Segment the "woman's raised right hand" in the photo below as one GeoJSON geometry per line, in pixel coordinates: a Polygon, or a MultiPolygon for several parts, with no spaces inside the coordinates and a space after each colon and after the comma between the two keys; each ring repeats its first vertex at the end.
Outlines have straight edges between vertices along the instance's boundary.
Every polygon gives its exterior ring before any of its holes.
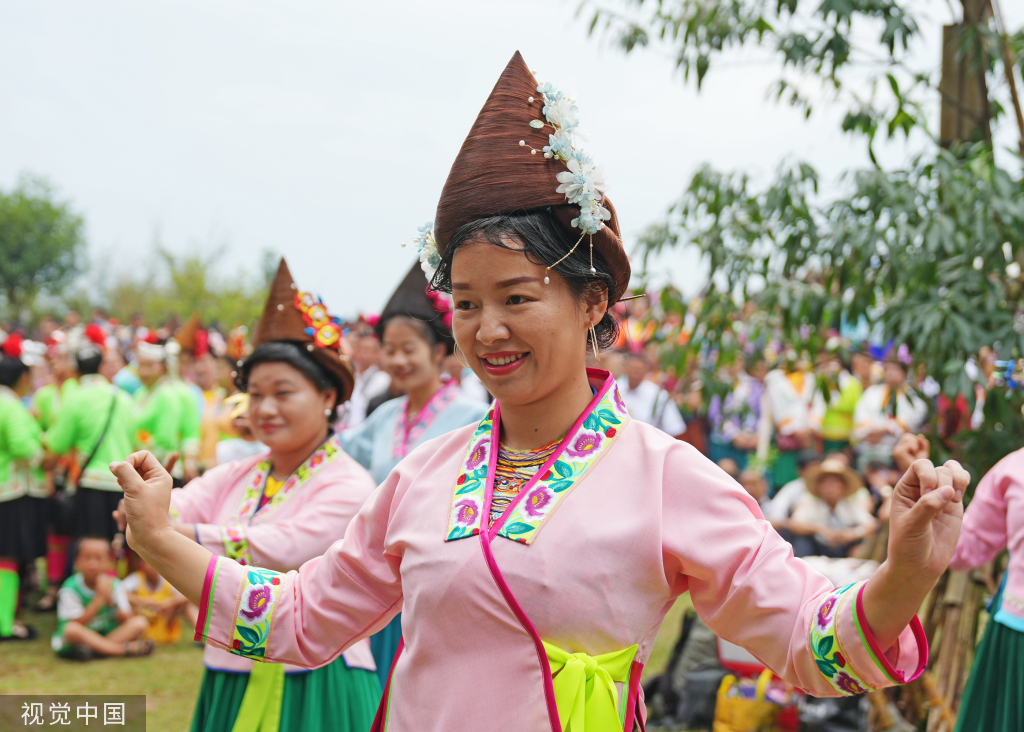
{"type": "Polygon", "coordinates": [[[140,451],[130,455],[122,462],[111,463],[109,467],[124,492],[124,511],[127,521],[126,539],[133,549],[144,548],[166,530],[173,530],[168,516],[173,483],[171,475],[149,451],[140,451]]]}

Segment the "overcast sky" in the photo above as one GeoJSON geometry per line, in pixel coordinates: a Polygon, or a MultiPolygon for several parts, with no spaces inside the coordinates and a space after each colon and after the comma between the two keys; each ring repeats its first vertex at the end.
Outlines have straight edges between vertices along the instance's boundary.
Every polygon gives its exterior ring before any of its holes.
{"type": "MultiPolygon", "coordinates": [[[[667,57],[653,51],[628,57],[586,34],[587,19],[576,19],[577,0],[461,0],[348,2],[203,0],[0,2],[0,187],[10,188],[23,170],[47,177],[86,219],[91,259],[122,268],[148,267],[155,234],[169,249],[182,252],[227,247],[231,258],[219,267],[227,275],[244,265],[254,272],[266,247],[284,253],[300,286],[318,292],[339,315],[380,308],[412,262],[412,252],[399,246],[433,215],[440,189],[462,141],[497,77],[517,48],[540,79],[576,92],[593,157],[604,166],[628,245],[671,204],[694,169],[705,160],[722,169],[744,168],[767,177],[786,156],[808,160],[830,181],[846,168],[867,164],[863,141],[839,133],[837,112],[804,119],[798,111],[764,100],[777,68],[752,56],[712,70],[700,95],[681,80],[667,57]]],[[[692,293],[703,277],[692,257],[673,255],[659,263],[664,272],[692,293]]],[[[936,31],[948,14],[944,3],[932,2],[936,31]]],[[[1023,9],[1004,8],[1019,27],[1023,9]]]]}

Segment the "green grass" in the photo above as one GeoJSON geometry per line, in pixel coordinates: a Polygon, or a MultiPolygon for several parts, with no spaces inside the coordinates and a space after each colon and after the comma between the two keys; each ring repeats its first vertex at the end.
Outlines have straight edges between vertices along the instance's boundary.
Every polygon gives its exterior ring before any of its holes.
{"type": "Polygon", "coordinates": [[[59,659],[50,648],[50,637],[56,626],[55,613],[37,614],[25,612],[18,617],[36,629],[40,637],[32,642],[7,642],[0,645],[0,694],[118,694],[146,696],[147,728],[164,732],[184,732],[188,730],[203,671],[201,649],[194,646],[190,633],[185,633],[177,645],[160,647],[150,657],[100,659],[84,663],[59,659]]]}
{"type": "MultiPolygon", "coordinates": [[[[202,651],[193,644],[190,633],[186,632],[178,644],[159,648],[148,658],[124,658],[102,659],[83,663],[58,659],[50,648],[49,641],[56,624],[55,613],[39,614],[23,612],[20,619],[36,628],[40,637],[34,642],[0,644],[0,694],[129,694],[146,696],[148,729],[164,732],[186,732],[189,727],[202,676],[202,651]]],[[[685,594],[668,613],[643,675],[644,681],[663,670],[679,632],[683,612],[690,606],[689,596],[685,594]]]]}

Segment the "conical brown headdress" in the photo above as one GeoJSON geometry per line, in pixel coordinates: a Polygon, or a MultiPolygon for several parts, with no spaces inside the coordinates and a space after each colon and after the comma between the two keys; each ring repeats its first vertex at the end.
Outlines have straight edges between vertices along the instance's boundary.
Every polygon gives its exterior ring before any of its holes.
{"type": "MultiPolygon", "coordinates": [[[[446,305],[447,310],[439,310],[431,296],[427,294],[428,285],[419,261],[416,261],[389,300],[381,313],[376,330],[379,338],[383,340],[384,330],[389,320],[396,316],[404,316],[423,322],[435,332],[438,341],[444,344],[449,354],[454,351],[454,341],[451,330],[450,304],[446,305]]],[[[433,293],[434,296],[447,297],[441,293],[433,293]]]]}
{"type": "MultiPolygon", "coordinates": [[[[544,118],[542,111],[545,102],[537,91],[538,83],[517,51],[501,75],[473,125],[451,169],[439,201],[434,222],[434,234],[439,252],[443,254],[456,228],[481,218],[551,207],[561,224],[577,239],[582,232],[569,223],[580,214],[579,206],[568,204],[565,195],[556,191],[559,184],[556,175],[567,170],[566,163],[557,158],[547,159],[541,154],[531,154],[530,149],[540,150],[548,144],[549,127],[538,129],[531,127],[531,121],[544,118]],[[520,146],[521,139],[528,146],[520,146]]],[[[630,264],[622,244],[617,216],[611,202],[605,197],[602,203],[613,215],[593,237],[593,246],[607,261],[616,282],[611,301],[616,301],[627,289],[630,276],[630,264]]]]}
{"type": "Polygon", "coordinates": [[[337,402],[342,403],[350,397],[354,383],[354,375],[347,356],[342,355],[334,344],[324,345],[331,340],[324,334],[315,336],[316,328],[311,328],[300,307],[300,294],[310,300],[305,304],[323,305],[314,302],[308,293],[302,293],[295,284],[284,258],[282,258],[277,272],[272,282],[268,298],[253,339],[253,346],[258,347],[264,343],[275,341],[296,343],[302,346],[323,366],[339,380],[341,387],[337,402]],[[306,332],[313,329],[314,333],[306,332]]]}

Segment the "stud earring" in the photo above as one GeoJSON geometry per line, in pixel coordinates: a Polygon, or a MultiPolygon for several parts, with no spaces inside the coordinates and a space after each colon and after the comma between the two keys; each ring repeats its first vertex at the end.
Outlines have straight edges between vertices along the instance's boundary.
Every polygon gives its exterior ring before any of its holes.
{"type": "Polygon", "coordinates": [[[594,324],[591,324],[590,329],[591,342],[595,358],[598,361],[600,361],[600,354],[598,342],[595,329],[594,324]]]}
{"type": "Polygon", "coordinates": [[[329,408],[325,408],[324,413],[324,415],[329,417],[333,412],[333,410],[329,408]]]}

